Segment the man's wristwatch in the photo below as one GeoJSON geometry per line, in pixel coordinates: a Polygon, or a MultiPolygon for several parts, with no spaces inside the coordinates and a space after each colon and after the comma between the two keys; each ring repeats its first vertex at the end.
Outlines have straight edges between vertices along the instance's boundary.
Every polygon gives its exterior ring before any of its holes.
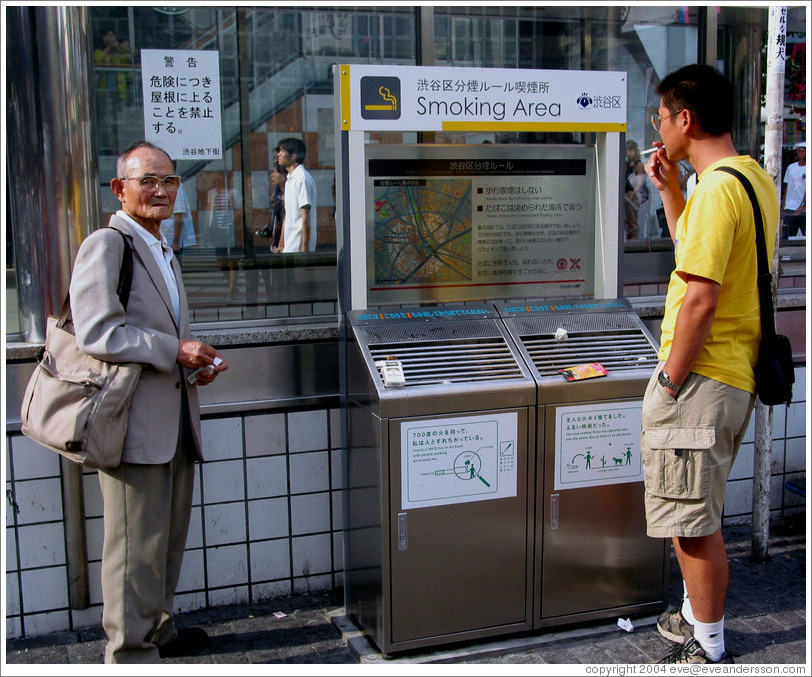
{"type": "Polygon", "coordinates": [[[673,382],[665,371],[666,370],[662,370],[658,376],[658,383],[662,386],[677,392],[681,391],[682,385],[673,382]]]}

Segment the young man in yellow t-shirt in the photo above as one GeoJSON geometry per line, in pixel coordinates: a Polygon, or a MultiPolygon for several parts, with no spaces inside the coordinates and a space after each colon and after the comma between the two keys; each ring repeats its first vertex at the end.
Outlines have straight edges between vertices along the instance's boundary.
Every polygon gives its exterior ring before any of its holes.
{"type": "Polygon", "coordinates": [[[661,663],[705,663],[732,662],[724,643],[724,612],[729,567],[720,525],[727,479],[748,425],[755,400],[754,370],[760,336],[760,323],[753,207],[739,179],[716,169],[721,166],[735,167],[751,181],[762,209],[769,261],[773,252],[778,219],[778,199],[772,178],[751,157],[739,155],[732,141],[733,87],[729,80],[711,66],[691,64],[663,78],[656,91],[661,95],[658,114],[651,119],[662,140],[646,168],[653,184],[660,192],[675,250],[675,268],[670,278],[661,335],[660,361],[644,396],[642,449],[645,478],[645,499],[648,536],[671,538],[683,578],[685,596],[680,606],[661,615],[656,626],[662,635],[679,645],[661,663]],[[695,167],[699,181],[686,203],[679,184],[679,160],[687,160],[695,167]]]}

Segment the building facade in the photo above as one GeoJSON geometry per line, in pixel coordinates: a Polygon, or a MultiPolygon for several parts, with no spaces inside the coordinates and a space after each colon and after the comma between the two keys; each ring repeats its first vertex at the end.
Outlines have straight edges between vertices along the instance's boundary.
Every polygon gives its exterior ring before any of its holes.
{"type": "MultiPolygon", "coordinates": [[[[205,463],[199,466],[196,498],[177,604],[179,610],[251,602],[342,585],[343,552],[341,395],[338,370],[338,258],[335,218],[335,145],[332,65],[339,63],[622,71],[628,73],[628,148],[646,149],[658,137],[648,121],[660,101],[654,89],[661,76],[689,62],[714,63],[730,76],[738,90],[735,137],[741,152],[760,157],[763,141],[761,102],[765,77],[761,61],[767,22],[767,7],[393,6],[373,7],[5,7],[7,96],[6,359],[5,553],[7,637],[20,637],[100,623],[101,498],[95,473],[71,466],[20,433],[19,402],[44,338],[45,317],[58,308],[69,281],[71,263],[82,238],[105,223],[118,204],[108,187],[119,151],[144,136],[159,122],[194,132],[195,107],[147,92],[144,50],[217,53],[217,69],[207,74],[219,84],[220,157],[206,153],[208,139],[197,139],[177,164],[190,205],[196,244],[184,249],[182,266],[196,335],[223,350],[231,366],[226,376],[202,394],[205,463]],[[261,234],[271,214],[273,191],[269,178],[278,141],[293,135],[307,144],[305,165],[317,183],[317,249],[303,254],[275,254],[261,234]]],[[[786,481],[806,476],[805,240],[781,241],[779,330],[792,336],[797,362],[796,401],[774,411],[771,510],[776,517],[804,509],[804,499],[785,488],[786,481]]],[[[658,224],[656,190],[645,202],[627,194],[622,277],[624,292],[655,334],[674,250],[658,224]]],[[[805,138],[806,7],[788,10],[784,141],[788,163],[795,143],[805,138]]],[[[590,133],[461,133],[434,134],[431,143],[592,144],[590,133]]],[[[724,519],[746,523],[752,514],[753,440],[752,430],[731,476],[724,519]]],[[[370,135],[370,142],[421,142],[417,135],[370,135]]]]}

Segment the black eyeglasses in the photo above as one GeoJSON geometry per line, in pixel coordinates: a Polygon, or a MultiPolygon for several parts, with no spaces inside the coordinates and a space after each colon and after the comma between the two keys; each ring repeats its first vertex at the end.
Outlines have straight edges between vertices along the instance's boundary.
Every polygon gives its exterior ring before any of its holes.
{"type": "Polygon", "coordinates": [[[142,190],[149,191],[154,191],[157,187],[159,183],[163,185],[166,190],[171,191],[178,190],[181,182],[181,176],[177,175],[168,175],[162,178],[154,175],[146,175],[139,177],[118,177],[122,180],[129,180],[138,181],[142,190]]]}

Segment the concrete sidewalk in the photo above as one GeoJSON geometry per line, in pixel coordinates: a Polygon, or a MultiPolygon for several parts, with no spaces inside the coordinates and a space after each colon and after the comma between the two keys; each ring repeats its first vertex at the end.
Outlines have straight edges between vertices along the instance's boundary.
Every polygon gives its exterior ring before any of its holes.
{"type": "MultiPolygon", "coordinates": [[[[501,638],[384,658],[344,614],[340,592],[335,591],[247,605],[191,612],[177,617],[178,626],[199,626],[206,630],[211,640],[204,651],[180,658],[166,659],[164,664],[371,664],[380,667],[408,664],[637,664],[657,661],[673,646],[656,632],[654,616],[633,618],[634,632],[628,633],[618,628],[615,620],[576,627],[501,638]]],[[[750,526],[725,527],[731,571],[726,618],[727,647],[737,664],[799,664],[807,668],[795,674],[811,674],[807,622],[808,611],[806,525],[801,516],[770,527],[770,560],[760,565],[750,562],[750,526]]],[[[7,642],[5,674],[14,674],[13,664],[101,664],[105,640],[100,627],[81,630],[7,642]]],[[[680,597],[682,589],[672,554],[671,602],[680,597]]],[[[153,674],[178,672],[180,666],[149,671],[153,674]]]]}

